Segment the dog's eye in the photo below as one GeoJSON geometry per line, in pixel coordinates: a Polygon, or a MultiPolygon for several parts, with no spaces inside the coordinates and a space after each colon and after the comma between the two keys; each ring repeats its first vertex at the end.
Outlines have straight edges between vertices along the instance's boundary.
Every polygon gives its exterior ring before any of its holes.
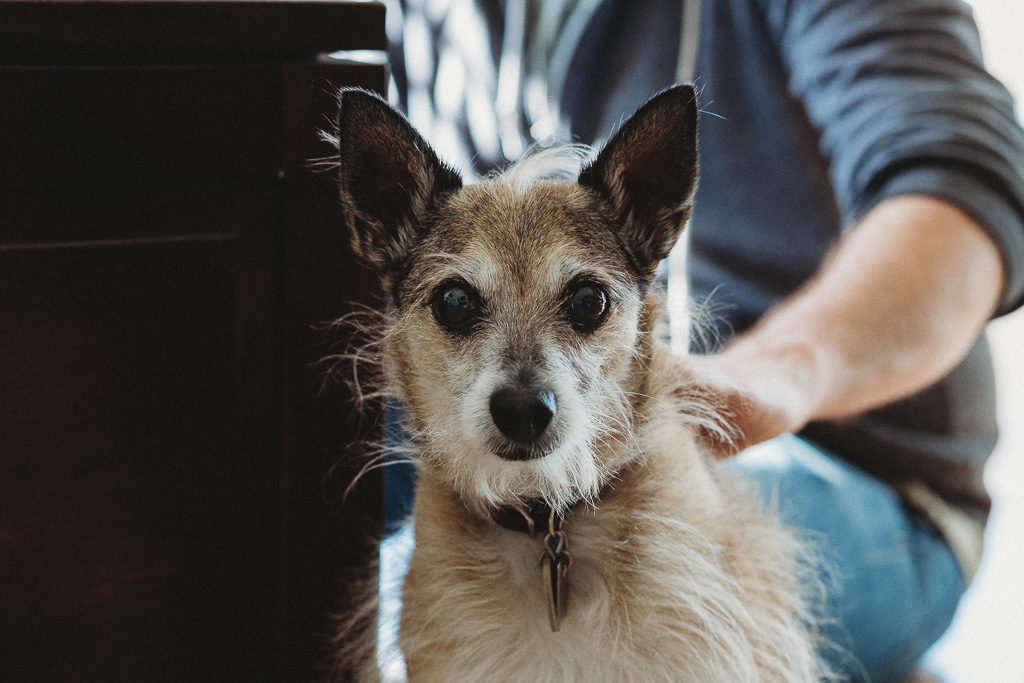
{"type": "Polygon", "coordinates": [[[461,281],[452,281],[442,284],[435,292],[431,301],[432,311],[438,323],[447,330],[457,333],[467,333],[480,318],[480,307],[479,298],[474,289],[466,283],[461,281]]]}
{"type": "Polygon", "coordinates": [[[568,315],[574,327],[581,331],[589,331],[595,329],[604,319],[608,310],[608,295],[604,288],[599,284],[589,281],[585,281],[576,284],[570,288],[567,300],[567,309],[568,315]]]}

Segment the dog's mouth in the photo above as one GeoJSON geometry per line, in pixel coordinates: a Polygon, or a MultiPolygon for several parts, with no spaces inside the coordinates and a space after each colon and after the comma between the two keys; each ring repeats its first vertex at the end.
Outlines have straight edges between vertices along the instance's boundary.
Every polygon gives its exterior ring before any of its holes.
{"type": "Polygon", "coordinates": [[[508,441],[492,439],[488,445],[492,453],[503,460],[514,461],[528,461],[542,458],[549,454],[553,449],[550,445],[543,443],[530,444],[526,445],[508,441]]]}

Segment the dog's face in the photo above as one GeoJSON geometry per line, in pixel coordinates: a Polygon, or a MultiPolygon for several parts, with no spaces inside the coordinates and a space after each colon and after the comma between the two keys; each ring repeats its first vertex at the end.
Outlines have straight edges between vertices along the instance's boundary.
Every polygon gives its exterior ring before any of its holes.
{"type": "Polygon", "coordinates": [[[401,117],[374,96],[360,91],[342,92],[339,119],[341,197],[356,251],[380,272],[395,304],[385,343],[385,364],[391,388],[404,405],[422,463],[470,504],[499,505],[524,497],[543,497],[556,508],[596,495],[616,470],[638,454],[631,444],[635,406],[643,400],[645,360],[650,329],[644,298],[657,262],[667,254],[683,227],[695,181],[695,106],[692,88],[684,86],[661,93],[637,113],[577,179],[525,181],[522,168],[466,188],[401,117]]]}

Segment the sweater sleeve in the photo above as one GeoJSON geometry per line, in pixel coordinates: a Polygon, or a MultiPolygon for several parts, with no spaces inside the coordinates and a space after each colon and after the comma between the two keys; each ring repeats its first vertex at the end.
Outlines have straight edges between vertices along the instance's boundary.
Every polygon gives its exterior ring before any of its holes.
{"type": "Polygon", "coordinates": [[[1015,118],[1012,98],[1004,87],[986,71],[982,63],[980,41],[970,8],[958,0],[755,0],[762,4],[765,22],[788,76],[788,86],[819,130],[821,151],[830,162],[831,179],[845,223],[851,224],[882,200],[898,195],[921,194],[942,198],[961,208],[983,226],[998,244],[1005,266],[1006,280],[996,315],[1004,314],[1024,304],[1024,134],[1015,118]]]}

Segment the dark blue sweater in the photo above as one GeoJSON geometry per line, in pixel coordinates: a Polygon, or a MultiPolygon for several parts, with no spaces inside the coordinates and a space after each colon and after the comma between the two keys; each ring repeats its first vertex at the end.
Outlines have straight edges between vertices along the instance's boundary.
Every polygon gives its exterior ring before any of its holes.
{"type": "MultiPolygon", "coordinates": [[[[808,280],[842,231],[880,201],[899,194],[923,194],[945,198],[971,215],[992,234],[1003,255],[1008,276],[998,312],[1012,311],[1024,301],[1024,134],[1015,121],[1010,95],[982,67],[978,36],[968,6],[956,0],[702,0],[696,77],[703,114],[699,130],[701,176],[691,228],[690,294],[699,302],[706,299],[716,314],[717,337],[723,341],[751,326],[763,313],[808,280]]],[[[982,468],[996,440],[993,379],[986,343],[981,338],[960,366],[938,384],[910,398],[846,422],[810,424],[804,435],[885,480],[922,479],[948,501],[984,518],[990,505],[982,483],[982,468]]],[[[559,104],[574,136],[585,143],[606,138],[620,120],[675,79],[682,13],[680,0],[579,0],[578,5],[596,6],[573,50],[559,104]]],[[[503,31],[502,11],[494,3],[481,3],[490,9],[482,14],[493,44],[503,31]]],[[[447,32],[435,31],[435,54],[458,35],[449,24],[447,32]]],[[[401,49],[393,52],[400,91],[407,86],[401,49]]],[[[491,161],[476,148],[476,161],[491,161]]]]}

